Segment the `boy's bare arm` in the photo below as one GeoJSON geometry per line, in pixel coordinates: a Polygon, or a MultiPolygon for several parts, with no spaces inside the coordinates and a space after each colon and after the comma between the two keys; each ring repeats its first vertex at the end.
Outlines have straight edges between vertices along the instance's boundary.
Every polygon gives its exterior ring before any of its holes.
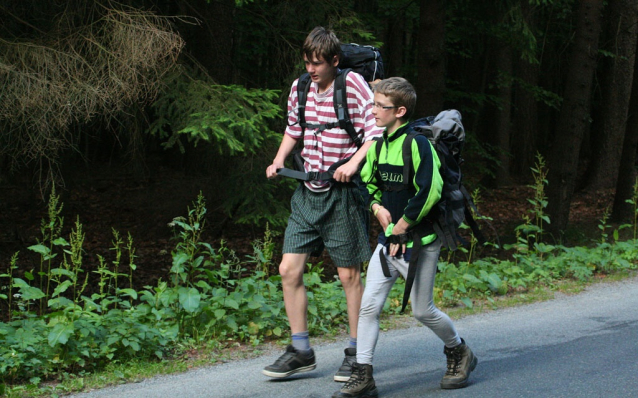
{"type": "Polygon", "coordinates": [[[283,168],[285,160],[294,148],[298,140],[292,137],[285,133],[276,156],[271,165],[267,167],[266,172],[267,178],[271,179],[277,176],[277,170],[283,168]]]}

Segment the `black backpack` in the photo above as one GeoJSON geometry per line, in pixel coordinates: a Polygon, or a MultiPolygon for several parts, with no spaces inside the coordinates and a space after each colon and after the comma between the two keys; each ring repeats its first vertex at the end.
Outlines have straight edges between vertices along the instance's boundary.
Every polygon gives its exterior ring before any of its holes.
{"type": "Polygon", "coordinates": [[[340,59],[339,68],[344,69],[349,68],[362,75],[367,82],[374,82],[375,80],[384,78],[384,66],[381,54],[378,48],[367,45],[360,45],[353,43],[340,45],[342,53],[340,59]]]}
{"type": "MultiPolygon", "coordinates": [[[[304,131],[307,127],[316,128],[320,132],[327,129],[338,127],[346,131],[357,147],[360,148],[362,144],[361,138],[358,136],[350,119],[347,106],[346,79],[347,74],[353,71],[362,75],[368,83],[384,78],[384,70],[382,57],[378,48],[371,46],[351,43],[349,44],[341,44],[341,55],[339,65],[339,71],[335,79],[333,101],[337,122],[318,125],[308,124],[305,119],[305,106],[311,80],[309,74],[305,73],[301,75],[297,84],[299,124],[304,131]]],[[[303,181],[330,179],[330,172],[309,174],[304,172],[303,161],[300,155],[301,150],[298,148],[292,152],[293,167],[297,172],[281,169],[280,175],[291,177],[303,181]]],[[[334,164],[330,168],[332,172],[350,159],[345,159],[334,164]]]]}
{"type": "MultiPolygon", "coordinates": [[[[461,155],[464,144],[465,134],[461,119],[461,113],[453,109],[444,111],[435,116],[431,116],[411,122],[407,129],[407,136],[402,145],[403,170],[402,185],[394,190],[410,189],[415,171],[413,167],[411,145],[413,139],[418,135],[424,135],[429,139],[436,151],[441,163],[440,172],[444,183],[440,200],[428,216],[428,221],[424,221],[408,232],[413,242],[413,250],[407,275],[402,309],[402,313],[407,303],[416,271],[416,264],[421,243],[421,238],[427,234],[427,228],[418,228],[430,223],[441,240],[443,246],[452,251],[458,249],[458,243],[467,245],[466,241],[458,234],[457,229],[465,221],[480,244],[484,244],[486,240],[472,214],[472,210],[478,214],[475,206],[467,190],[462,183],[462,175],[460,166],[463,162],[461,155]]],[[[386,277],[391,277],[385,257],[381,254],[380,258],[383,271],[386,277]]],[[[379,159],[383,138],[379,137],[376,144],[376,159],[379,159]]],[[[382,181],[377,169],[377,181],[382,181]]],[[[381,185],[379,189],[384,190],[390,189],[381,185]]]]}

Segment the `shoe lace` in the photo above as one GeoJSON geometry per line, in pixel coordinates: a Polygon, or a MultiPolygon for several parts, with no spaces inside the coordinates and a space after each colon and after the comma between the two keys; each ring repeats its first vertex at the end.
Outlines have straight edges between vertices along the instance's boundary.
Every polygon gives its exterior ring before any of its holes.
{"type": "Polygon", "coordinates": [[[351,367],[356,360],[356,357],[350,356],[346,356],[343,361],[342,363],[342,367],[344,366],[351,367]]]}
{"type": "Polygon", "coordinates": [[[446,375],[455,375],[458,373],[458,369],[462,358],[462,354],[459,349],[454,349],[446,352],[447,360],[447,368],[446,375]]]}
{"type": "Polygon", "coordinates": [[[356,365],[355,363],[352,368],[352,374],[351,376],[344,386],[344,389],[348,389],[353,388],[357,386],[364,380],[364,376],[365,372],[364,368],[356,365]]]}
{"type": "Polygon", "coordinates": [[[344,391],[349,389],[354,388],[363,382],[365,371],[362,367],[359,366],[358,367],[356,363],[352,366],[352,374],[346,383],[343,387],[344,391]]]}
{"type": "Polygon", "coordinates": [[[278,358],[275,362],[274,365],[279,366],[284,364],[291,360],[295,355],[295,353],[291,352],[286,352],[278,358]]]}

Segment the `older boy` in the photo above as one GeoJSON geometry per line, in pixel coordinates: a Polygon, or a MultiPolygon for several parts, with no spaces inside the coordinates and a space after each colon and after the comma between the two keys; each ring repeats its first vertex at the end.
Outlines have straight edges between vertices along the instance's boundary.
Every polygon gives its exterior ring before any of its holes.
{"type": "Polygon", "coordinates": [[[381,135],[382,129],[376,128],[372,112],[372,94],[366,81],[359,75],[352,72],[347,74],[346,83],[348,113],[358,135],[364,143],[359,149],[345,130],[338,128],[321,129],[317,126],[337,122],[333,104],[334,81],[339,71],[340,42],[332,32],[318,26],[307,36],[302,50],[305,66],[311,80],[304,111],[307,125],[304,130],[299,125],[299,113],[297,90],[298,79],[293,83],[288,100],[288,125],[273,163],[266,170],[267,178],[274,178],[299,139],[303,138],[303,155],[305,172],[325,172],[336,162],[351,158],[334,171],[333,181],[310,181],[299,185],[291,199],[291,213],[285,233],[282,260],[278,269],[281,274],[285,306],[292,333],[292,342],[281,357],[261,371],[269,377],[286,377],[295,373],[313,370],[316,366],[315,355],[309,344],[307,318],[307,297],[303,281],[303,274],[309,255],[321,252],[325,246],[338,269],[338,275],[345,291],[350,331],[350,338],[342,365],[334,377],[335,381],[347,381],[351,373],[351,363],[355,361],[358,317],[363,289],[360,274],[360,264],[369,259],[370,251],[366,226],[367,213],[361,194],[353,180],[374,137],[381,135]]]}
{"type": "Polygon", "coordinates": [[[362,179],[368,183],[368,190],[372,194],[371,209],[386,233],[379,235],[379,242],[368,266],[365,290],[362,301],[358,325],[359,335],[356,362],[352,366],[352,376],[340,390],[334,393],[333,397],[374,397],[378,395],[373,376],[372,360],[379,333],[379,316],[392,286],[400,274],[407,277],[410,256],[417,256],[417,268],[410,297],[415,318],[434,332],[445,343],[444,352],[447,357],[447,369],[440,386],[447,389],[465,387],[470,373],[476,366],[477,359],[464,341],[459,336],[450,318],[434,306],[433,289],[441,243],[434,232],[429,215],[441,197],[443,181],[439,172],[440,161],[433,147],[424,135],[415,136],[411,143],[414,178],[408,189],[402,189],[403,164],[402,147],[410,128],[407,122],[413,111],[416,103],[416,94],[412,85],[403,78],[394,77],[382,81],[374,87],[374,104],[373,113],[377,126],[384,127],[383,140],[375,143],[367,153],[366,163],[361,172],[362,179]],[[418,253],[411,253],[412,241],[416,235],[421,237],[421,247],[418,253]],[[391,276],[384,276],[381,255],[384,258],[391,276]],[[379,153],[374,145],[381,145],[379,153]]]}

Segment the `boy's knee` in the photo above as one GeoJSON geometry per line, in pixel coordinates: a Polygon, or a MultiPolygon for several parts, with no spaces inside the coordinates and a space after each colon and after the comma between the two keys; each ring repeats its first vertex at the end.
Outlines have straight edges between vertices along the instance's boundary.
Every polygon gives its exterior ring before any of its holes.
{"type": "Polygon", "coordinates": [[[290,262],[286,261],[282,261],[279,266],[279,273],[282,279],[282,283],[288,284],[292,283],[297,284],[303,281],[303,267],[300,267],[290,262]]]}
{"type": "Polygon", "coordinates": [[[378,318],[381,312],[377,303],[373,298],[369,300],[363,300],[359,313],[360,318],[374,317],[378,318]]]}
{"type": "Polygon", "coordinates": [[[437,319],[438,315],[434,307],[429,306],[424,308],[413,308],[413,315],[417,320],[423,324],[429,323],[437,319]]]}
{"type": "Polygon", "coordinates": [[[355,286],[361,283],[361,278],[360,271],[355,266],[350,268],[340,268],[338,272],[339,274],[339,278],[343,286],[349,287],[350,286],[355,286]]]}

